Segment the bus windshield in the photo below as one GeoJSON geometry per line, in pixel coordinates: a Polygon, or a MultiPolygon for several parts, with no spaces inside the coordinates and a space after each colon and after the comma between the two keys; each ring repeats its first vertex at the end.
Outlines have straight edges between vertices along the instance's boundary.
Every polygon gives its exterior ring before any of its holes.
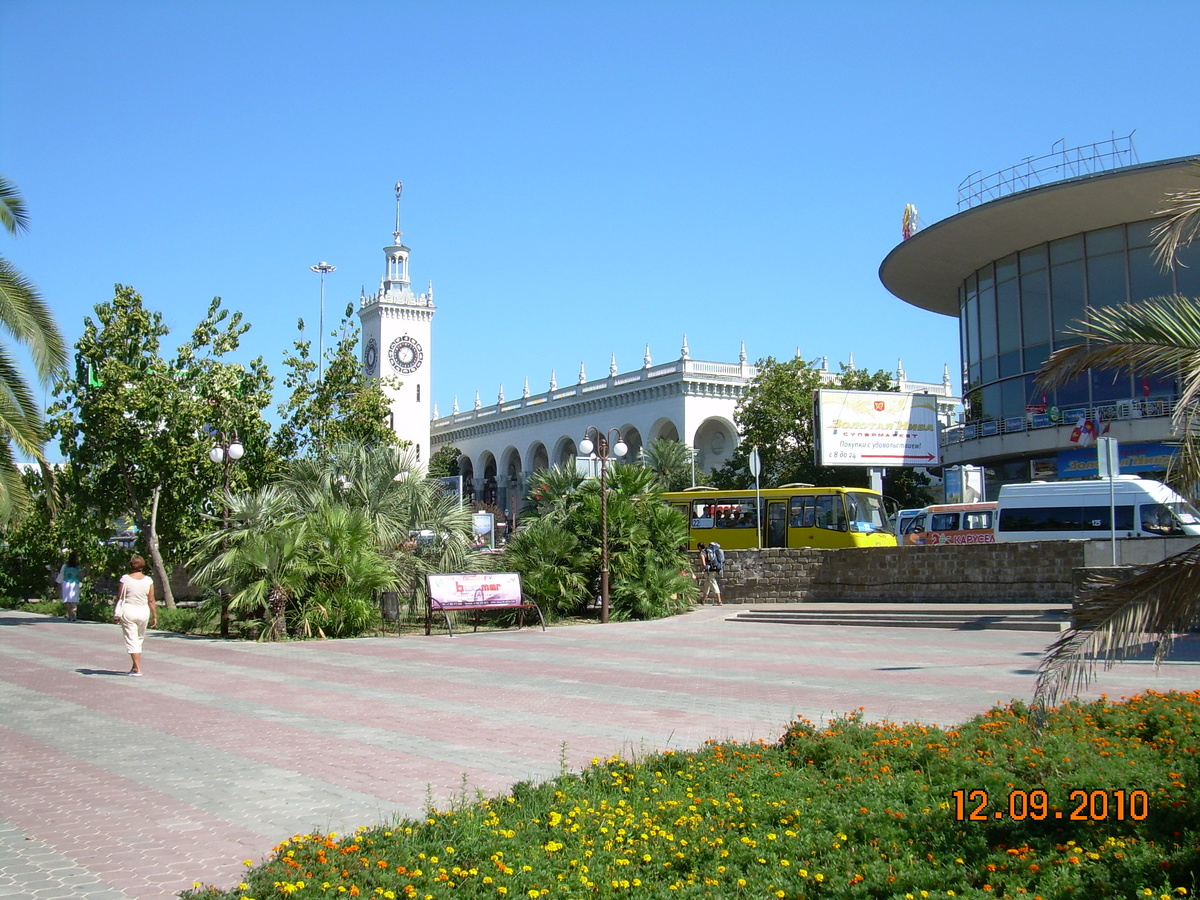
{"type": "Polygon", "coordinates": [[[864,533],[886,532],[891,534],[891,528],[883,507],[882,496],[848,490],[845,495],[850,531],[864,533]]]}

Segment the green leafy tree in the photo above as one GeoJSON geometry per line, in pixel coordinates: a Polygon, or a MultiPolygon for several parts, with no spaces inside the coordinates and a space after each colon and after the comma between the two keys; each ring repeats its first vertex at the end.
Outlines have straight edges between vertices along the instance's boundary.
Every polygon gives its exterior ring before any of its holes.
{"type": "Polygon", "coordinates": [[[459,465],[460,450],[450,445],[446,445],[441,447],[431,455],[427,468],[427,474],[431,477],[435,478],[456,476],[460,474],[459,465]]]}
{"type": "Polygon", "coordinates": [[[284,363],[288,371],[283,384],[291,392],[287,402],[279,406],[281,422],[274,439],[274,447],[281,458],[288,459],[319,455],[327,449],[343,444],[358,443],[374,446],[390,446],[398,443],[389,423],[390,407],[380,384],[388,383],[365,374],[357,351],[360,331],[353,323],[353,304],[347,306],[338,331],[336,344],[327,350],[323,376],[319,374],[319,363],[312,355],[312,342],[306,338],[303,319],[298,321],[299,335],[284,363]]]}
{"type": "Polygon", "coordinates": [[[134,289],[118,285],[113,300],[95,306],[96,319],[85,317],[83,334],[76,345],[76,378],[61,377],[55,385],[56,402],[50,411],[62,454],[70,463],[62,482],[76,510],[85,510],[95,538],[106,538],[115,520],[129,518],[135,523],[168,607],[174,605],[168,560],[179,556],[192,537],[213,527],[212,513],[219,508],[224,469],[208,457],[215,440],[237,433],[247,452],[229,471],[233,486],[260,482],[272,468],[267,442],[269,427],[260,414],[269,403],[272,381],[260,357],[246,366],[223,359],[236,350],[249,325],[214,299],[188,341],[168,360],[161,355],[161,342],[170,333],[159,312],[148,309],[134,289]]]}
{"type": "MultiPolygon", "coordinates": [[[[758,448],[761,467],[760,484],[771,487],[791,483],[807,483],[817,485],[865,486],[870,483],[867,468],[846,466],[834,467],[817,465],[815,457],[814,393],[823,388],[849,390],[895,391],[890,376],[881,370],[875,372],[843,366],[839,376],[831,383],[823,382],[820,370],[813,364],[797,358],[781,362],[769,357],[758,363],[758,374],[739,403],[735,416],[742,439],[728,463],[711,476],[715,487],[730,489],[746,488],[754,483],[748,459],[751,448],[758,448]]],[[[908,468],[888,469],[884,492],[902,506],[915,507],[932,503],[928,478],[908,468]]]]}
{"type": "MultiPolygon", "coordinates": [[[[602,556],[600,487],[597,479],[584,479],[567,467],[536,471],[522,526],[506,544],[505,562],[521,573],[525,591],[537,599],[551,618],[582,613],[598,596],[602,556]]],[[[614,464],[608,469],[608,522],[611,618],[618,619],[647,619],[685,611],[696,594],[686,553],[687,524],[680,512],[661,501],[655,471],[641,466],[614,464]]]]}
{"type": "Polygon", "coordinates": [[[694,466],[694,450],[683,441],[660,439],[652,442],[645,448],[639,463],[654,472],[657,477],[660,489],[664,491],[675,491],[685,489],[693,484],[694,466]]]}
{"type": "MultiPolygon", "coordinates": [[[[40,407],[7,342],[0,341],[0,441],[0,523],[18,518],[28,510],[29,499],[16,462],[19,453],[38,462],[44,471],[48,472],[43,452],[47,436],[40,407]]],[[[66,347],[48,306],[25,275],[5,258],[0,256],[0,323],[16,343],[27,351],[32,359],[38,383],[47,384],[66,363],[66,347]]],[[[23,200],[13,184],[0,175],[0,226],[11,236],[28,229],[28,216],[23,200]]]]}

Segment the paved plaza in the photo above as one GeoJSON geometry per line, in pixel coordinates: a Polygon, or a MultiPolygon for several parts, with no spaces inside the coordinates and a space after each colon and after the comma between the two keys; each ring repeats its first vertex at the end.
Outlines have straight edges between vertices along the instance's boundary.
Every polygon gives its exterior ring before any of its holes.
{"type": "MultiPolygon", "coordinates": [[[[343,833],[467,796],[501,793],[518,780],[545,778],[586,765],[593,757],[695,747],[707,739],[775,739],[797,713],[817,721],[862,707],[867,718],[953,724],[1011,698],[1029,699],[1039,658],[1053,634],[1022,632],[750,624],[727,621],[740,607],[708,607],[669,620],[495,632],[280,644],[240,643],[157,633],[147,638],[143,679],[125,677],[129,662],[117,627],[0,610],[0,897],[76,900],[155,900],[172,897],[196,881],[233,887],[247,859],[258,863],[282,837],[315,830],[343,833]]],[[[1200,635],[1188,635],[1158,673],[1144,658],[1100,674],[1091,695],[1200,687],[1200,635]]]]}

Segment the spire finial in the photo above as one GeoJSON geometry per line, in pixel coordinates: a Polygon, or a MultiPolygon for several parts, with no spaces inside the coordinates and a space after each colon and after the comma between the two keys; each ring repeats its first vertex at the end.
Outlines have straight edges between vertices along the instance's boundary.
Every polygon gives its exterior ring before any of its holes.
{"type": "Polygon", "coordinates": [[[686,334],[684,334],[681,349],[681,360],[690,360],[690,353],[686,334]]]}
{"type": "Polygon", "coordinates": [[[614,352],[611,356],[610,362],[609,373],[610,378],[612,377],[616,377],[618,373],[618,370],[614,352]]]}
{"type": "Polygon", "coordinates": [[[393,232],[396,244],[400,244],[400,238],[402,234],[400,224],[400,204],[403,187],[402,182],[398,181],[395,185],[396,211],[395,231],[393,232]]]}
{"type": "Polygon", "coordinates": [[[481,410],[481,400],[479,391],[477,390],[475,394],[474,407],[475,410],[481,410]]]}
{"type": "Polygon", "coordinates": [[[497,399],[497,404],[503,404],[505,401],[505,397],[503,384],[501,383],[499,387],[497,399]]]}
{"type": "Polygon", "coordinates": [[[853,352],[850,352],[847,365],[848,369],[853,370],[855,369],[855,366],[853,352]]]}
{"type": "Polygon", "coordinates": [[[529,380],[527,375],[524,380],[524,384],[522,393],[522,397],[527,399],[530,395],[529,380]]]}
{"type": "Polygon", "coordinates": [[[585,384],[587,380],[585,370],[584,362],[582,360],[579,373],[579,384],[585,384]]]}
{"type": "Polygon", "coordinates": [[[747,356],[746,351],[745,344],[744,340],[740,342],[739,361],[740,364],[745,365],[747,361],[747,356]]]}
{"type": "Polygon", "coordinates": [[[460,411],[457,395],[455,395],[453,400],[452,411],[452,415],[457,415],[460,411]]]}
{"type": "Polygon", "coordinates": [[[648,369],[652,367],[652,361],[650,349],[650,345],[647,343],[646,345],[644,358],[643,363],[644,368],[648,369]]]}
{"type": "Polygon", "coordinates": [[[436,403],[433,405],[431,418],[434,420],[438,419],[439,417],[438,407],[436,403]]]}
{"type": "Polygon", "coordinates": [[[552,369],[549,385],[549,390],[553,391],[557,390],[556,370],[552,369]]]}

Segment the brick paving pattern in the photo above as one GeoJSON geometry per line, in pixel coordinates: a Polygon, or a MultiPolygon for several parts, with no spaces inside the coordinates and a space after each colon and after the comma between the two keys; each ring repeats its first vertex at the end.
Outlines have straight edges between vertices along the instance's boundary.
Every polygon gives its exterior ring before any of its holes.
{"type": "MultiPolygon", "coordinates": [[[[419,814],[429,801],[443,807],[458,797],[505,792],[515,781],[546,778],[604,756],[696,747],[706,739],[773,740],[798,713],[818,722],[862,706],[866,718],[953,724],[1011,698],[1030,698],[1037,662],[1052,636],[1044,633],[729,623],[739,607],[726,605],[663,621],[494,632],[268,645],[152,633],[146,643],[144,679],[125,678],[128,663],[117,627],[0,610],[0,897],[45,900],[164,900],[198,882],[235,886],[246,858],[258,862],[285,836],[314,830],[346,833],[358,826],[419,814]]],[[[1101,672],[1089,696],[1130,694],[1147,689],[1193,689],[1200,681],[1200,635],[1188,635],[1159,672],[1144,658],[1101,672]]]]}

